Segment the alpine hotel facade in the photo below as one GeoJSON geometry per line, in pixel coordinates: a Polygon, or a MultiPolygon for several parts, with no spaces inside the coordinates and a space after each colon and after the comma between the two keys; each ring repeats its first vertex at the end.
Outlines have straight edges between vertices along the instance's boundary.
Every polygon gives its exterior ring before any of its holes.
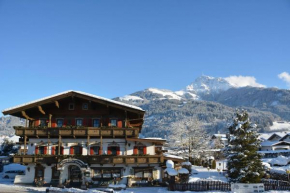
{"type": "Polygon", "coordinates": [[[59,186],[80,186],[84,189],[88,184],[105,185],[114,182],[125,184],[129,184],[139,183],[143,180],[151,180],[155,182],[162,180],[162,170],[161,166],[164,161],[162,153],[162,146],[166,140],[150,138],[144,139],[138,138],[142,128],[145,111],[138,107],[78,91],[67,91],[58,94],[34,101],[15,107],[7,109],[3,111],[3,115],[10,115],[22,118],[26,120],[25,126],[18,126],[14,127],[16,135],[20,137],[21,148],[18,154],[13,157],[14,163],[26,165],[25,175],[18,175],[15,179],[15,183],[33,183],[37,180],[41,179],[49,184],[59,186]]]}

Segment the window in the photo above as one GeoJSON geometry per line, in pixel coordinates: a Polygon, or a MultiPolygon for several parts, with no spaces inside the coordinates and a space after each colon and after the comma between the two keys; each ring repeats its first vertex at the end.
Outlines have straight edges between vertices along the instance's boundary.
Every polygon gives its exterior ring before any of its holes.
{"type": "Polygon", "coordinates": [[[147,154],[147,150],[146,146],[142,145],[143,144],[139,144],[135,146],[134,145],[133,154],[139,155],[143,155],[147,154]]]}
{"type": "Polygon", "coordinates": [[[40,123],[39,126],[44,127],[42,126],[47,126],[46,119],[40,119],[40,123]]]}
{"type": "Polygon", "coordinates": [[[93,178],[120,178],[121,176],[121,169],[119,168],[110,169],[108,168],[104,169],[98,168],[92,168],[93,170],[93,178]]]}
{"type": "Polygon", "coordinates": [[[88,103],[83,103],[82,106],[82,110],[88,110],[88,103]]]}
{"type": "Polygon", "coordinates": [[[76,126],[82,126],[83,124],[83,120],[81,119],[76,119],[76,126]]]}
{"type": "Polygon", "coordinates": [[[98,146],[93,146],[91,147],[90,148],[90,155],[99,155],[99,153],[100,147],[98,146]]]}
{"type": "Polygon", "coordinates": [[[62,127],[63,125],[63,119],[56,119],[57,128],[58,127],[62,127]]]}
{"type": "Polygon", "coordinates": [[[74,103],[69,103],[69,110],[74,110],[74,103]]]}
{"type": "Polygon", "coordinates": [[[35,150],[35,154],[47,154],[47,147],[45,146],[41,146],[37,147],[36,145],[35,150]]]}
{"type": "Polygon", "coordinates": [[[98,119],[93,119],[93,127],[100,127],[100,120],[98,119]]]}
{"type": "Polygon", "coordinates": [[[70,155],[82,155],[82,146],[71,146],[70,149],[70,155]]]}
{"type": "Polygon", "coordinates": [[[152,169],[150,168],[146,168],[147,167],[143,168],[134,168],[134,173],[135,177],[140,178],[144,178],[149,179],[147,178],[152,177],[152,169]]]}
{"type": "Polygon", "coordinates": [[[120,147],[118,146],[110,146],[109,145],[107,154],[110,155],[120,155],[120,147]]]}
{"type": "Polygon", "coordinates": [[[117,120],[115,119],[111,119],[110,124],[110,126],[117,126],[117,120]]]}

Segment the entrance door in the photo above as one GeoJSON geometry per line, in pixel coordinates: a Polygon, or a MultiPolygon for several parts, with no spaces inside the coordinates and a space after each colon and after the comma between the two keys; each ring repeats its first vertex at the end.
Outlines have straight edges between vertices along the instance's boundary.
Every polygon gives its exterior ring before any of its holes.
{"type": "Polygon", "coordinates": [[[73,166],[69,166],[69,177],[71,186],[75,187],[76,186],[80,186],[82,181],[82,176],[80,168],[77,166],[71,165],[73,166]]]}

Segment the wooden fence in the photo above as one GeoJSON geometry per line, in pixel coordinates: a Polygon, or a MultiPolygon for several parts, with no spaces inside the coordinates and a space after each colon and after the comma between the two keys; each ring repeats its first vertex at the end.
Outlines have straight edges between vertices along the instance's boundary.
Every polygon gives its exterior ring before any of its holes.
{"type": "Polygon", "coordinates": [[[264,183],[265,191],[272,190],[290,190],[290,183],[286,181],[274,180],[276,181],[265,181],[261,182],[264,183]]]}
{"type": "MultiPolygon", "coordinates": [[[[231,184],[226,182],[214,181],[196,181],[198,182],[184,183],[170,183],[169,188],[169,190],[174,191],[222,191],[228,192],[231,191],[231,184]]],[[[265,191],[274,190],[289,190],[290,192],[290,183],[285,181],[263,181],[260,183],[263,183],[265,188],[265,191]]]]}
{"type": "Polygon", "coordinates": [[[183,183],[179,183],[171,184],[169,185],[169,189],[172,191],[209,191],[214,190],[225,191],[229,191],[231,190],[230,183],[223,182],[217,181],[197,181],[199,182],[183,183]]]}

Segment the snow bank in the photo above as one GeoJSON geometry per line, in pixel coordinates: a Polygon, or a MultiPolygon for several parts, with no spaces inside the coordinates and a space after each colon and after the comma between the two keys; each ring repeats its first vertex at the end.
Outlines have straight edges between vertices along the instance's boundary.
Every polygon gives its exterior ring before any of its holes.
{"type": "Polygon", "coordinates": [[[289,160],[289,158],[284,156],[279,156],[276,158],[271,160],[270,163],[270,164],[275,165],[279,165],[283,166],[284,164],[284,166],[288,164],[289,160]]]}
{"type": "Polygon", "coordinates": [[[169,168],[174,168],[174,162],[171,160],[167,160],[166,163],[166,167],[169,168]]]}
{"type": "Polygon", "coordinates": [[[4,171],[15,170],[26,170],[26,166],[25,166],[18,164],[8,164],[10,165],[5,165],[4,167],[4,171]]]}
{"type": "Polygon", "coordinates": [[[109,184],[109,186],[107,187],[112,188],[117,188],[126,189],[126,185],[124,184],[119,184],[113,185],[115,184],[109,184]]]}
{"type": "Polygon", "coordinates": [[[88,189],[90,190],[83,190],[75,188],[63,188],[65,189],[54,187],[50,187],[46,189],[50,191],[48,192],[59,193],[104,193],[103,191],[88,189]]]}

